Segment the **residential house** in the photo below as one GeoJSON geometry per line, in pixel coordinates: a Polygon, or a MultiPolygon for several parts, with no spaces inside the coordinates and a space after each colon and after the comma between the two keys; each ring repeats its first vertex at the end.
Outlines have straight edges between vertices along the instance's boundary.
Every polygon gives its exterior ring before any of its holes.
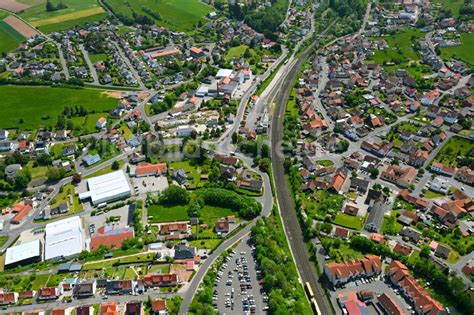
{"type": "Polygon", "coordinates": [[[96,280],[88,280],[90,281],[85,281],[78,283],[75,284],[73,290],[73,294],[75,298],[85,298],[89,297],[94,296],[96,292],[97,284],[96,280]]]}
{"type": "Polygon", "coordinates": [[[105,127],[107,123],[107,122],[106,118],[102,117],[101,117],[97,120],[96,125],[96,127],[100,129],[106,128],[105,127]]]}
{"type": "Polygon", "coordinates": [[[105,302],[100,304],[100,314],[98,315],[118,315],[118,306],[117,302],[105,302]]]}
{"type": "Polygon", "coordinates": [[[406,188],[410,186],[414,181],[416,177],[417,173],[416,169],[410,166],[403,168],[397,165],[389,165],[381,174],[382,179],[393,183],[401,187],[406,188]]]}
{"type": "Polygon", "coordinates": [[[442,258],[447,259],[449,256],[451,252],[451,249],[443,245],[439,244],[438,245],[435,251],[435,255],[442,258]]]}
{"type": "Polygon", "coordinates": [[[54,300],[58,298],[62,293],[62,286],[58,286],[60,287],[50,287],[40,288],[38,291],[38,293],[37,300],[41,301],[50,300],[54,300]]]}
{"type": "Polygon", "coordinates": [[[131,301],[127,303],[125,309],[125,315],[143,315],[144,313],[144,308],[141,301],[131,301]]]}
{"type": "Polygon", "coordinates": [[[174,274],[150,274],[146,275],[143,279],[144,285],[146,288],[159,287],[163,287],[176,286],[178,283],[178,278],[177,274],[173,273],[174,274]]]}
{"type": "Polygon", "coordinates": [[[473,184],[474,186],[474,171],[467,166],[461,166],[457,171],[455,175],[455,178],[462,182],[472,186],[473,184]]]}
{"type": "Polygon", "coordinates": [[[401,294],[405,297],[414,305],[414,309],[417,314],[430,314],[443,315],[448,314],[442,304],[432,298],[422,287],[413,276],[411,276],[407,267],[399,261],[395,260],[389,265],[388,276],[391,282],[400,289],[401,294]]]}
{"type": "Polygon", "coordinates": [[[14,304],[18,302],[18,300],[19,294],[16,292],[6,292],[2,290],[0,292],[0,305],[5,305],[14,304]]]}
{"type": "Polygon", "coordinates": [[[151,310],[153,315],[167,315],[167,309],[166,300],[164,299],[156,299],[151,301],[151,310]]]}
{"type": "Polygon", "coordinates": [[[195,259],[193,258],[197,255],[197,251],[196,247],[190,246],[188,246],[180,244],[180,245],[175,246],[175,251],[174,258],[177,259],[195,259]]]}
{"type": "Polygon", "coordinates": [[[369,277],[378,275],[382,272],[381,265],[381,261],[379,256],[372,255],[368,255],[361,259],[350,260],[345,262],[339,263],[331,263],[327,264],[324,268],[324,272],[329,281],[335,286],[341,285],[353,280],[364,277],[369,277]]]}
{"type": "Polygon", "coordinates": [[[446,176],[453,176],[455,172],[455,169],[444,164],[439,162],[433,161],[430,168],[432,171],[446,176]]]}
{"type": "Polygon", "coordinates": [[[131,280],[111,280],[113,281],[108,281],[106,285],[106,293],[112,295],[122,295],[131,294],[135,291],[136,283],[135,281],[131,280]]]}
{"type": "Polygon", "coordinates": [[[228,233],[229,231],[229,222],[226,221],[228,220],[218,220],[215,225],[215,232],[219,234],[224,233],[228,233]]]}

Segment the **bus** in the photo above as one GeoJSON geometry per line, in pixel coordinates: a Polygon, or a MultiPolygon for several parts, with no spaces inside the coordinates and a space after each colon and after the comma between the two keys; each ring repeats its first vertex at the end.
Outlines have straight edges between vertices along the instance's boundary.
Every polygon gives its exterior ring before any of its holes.
{"type": "Polygon", "coordinates": [[[314,294],[311,287],[309,282],[306,282],[305,285],[308,296],[310,300],[313,299],[314,299],[314,294]]]}

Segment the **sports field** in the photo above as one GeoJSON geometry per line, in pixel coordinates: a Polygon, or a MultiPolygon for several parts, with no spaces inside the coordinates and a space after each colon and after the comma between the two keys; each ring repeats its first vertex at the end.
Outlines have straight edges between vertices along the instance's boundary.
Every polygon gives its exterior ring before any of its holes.
{"type": "Polygon", "coordinates": [[[19,43],[21,43],[25,38],[19,33],[9,25],[5,22],[3,20],[7,15],[0,12],[0,54],[7,53],[11,51],[17,47],[19,43]]]}
{"type": "Polygon", "coordinates": [[[107,5],[113,9],[114,13],[119,16],[123,16],[129,19],[133,19],[133,13],[140,15],[145,15],[149,17],[159,25],[161,25],[177,31],[185,31],[190,30],[209,13],[213,11],[211,7],[204,4],[197,0],[136,0],[132,1],[114,0],[103,0],[107,5]],[[160,20],[144,11],[144,7],[148,12],[159,12],[160,20]]]}
{"type": "Polygon", "coordinates": [[[63,110],[66,105],[73,108],[77,106],[83,106],[91,112],[109,112],[116,104],[117,100],[107,96],[102,90],[84,89],[74,89],[60,88],[42,87],[0,86],[0,94],[2,97],[2,106],[0,106],[0,128],[20,128],[26,130],[32,130],[37,128],[41,125],[46,126],[54,126],[57,121],[57,117],[63,110]]]}
{"type": "MultiPolygon", "coordinates": [[[[63,2],[67,7],[67,8],[49,12],[46,9],[46,0],[20,0],[23,2],[30,5],[31,7],[20,14],[20,16],[44,32],[49,32],[61,30],[77,25],[81,25],[87,22],[93,22],[102,19],[105,15],[105,11],[99,4],[97,0],[63,0],[63,2]]],[[[52,0],[53,5],[57,5],[60,0],[52,0]]]]}

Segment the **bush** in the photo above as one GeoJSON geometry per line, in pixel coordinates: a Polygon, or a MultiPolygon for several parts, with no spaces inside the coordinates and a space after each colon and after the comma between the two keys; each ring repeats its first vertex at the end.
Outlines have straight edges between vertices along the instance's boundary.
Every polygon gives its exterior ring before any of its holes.
{"type": "Polygon", "coordinates": [[[160,196],[159,201],[160,204],[171,205],[186,204],[190,201],[190,196],[189,192],[185,189],[175,185],[171,185],[165,190],[164,190],[160,196]]]}

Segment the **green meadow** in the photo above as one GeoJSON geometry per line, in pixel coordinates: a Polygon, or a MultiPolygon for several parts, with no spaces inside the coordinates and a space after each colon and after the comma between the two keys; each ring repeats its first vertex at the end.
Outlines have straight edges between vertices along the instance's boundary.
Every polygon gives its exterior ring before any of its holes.
{"type": "Polygon", "coordinates": [[[41,126],[55,126],[58,116],[66,106],[74,108],[77,106],[84,106],[91,113],[109,112],[116,104],[117,100],[106,95],[105,91],[89,89],[78,89],[43,87],[19,86],[0,86],[0,92],[2,103],[0,107],[0,117],[2,117],[0,124],[0,128],[18,128],[26,130],[32,130],[41,126]]]}

